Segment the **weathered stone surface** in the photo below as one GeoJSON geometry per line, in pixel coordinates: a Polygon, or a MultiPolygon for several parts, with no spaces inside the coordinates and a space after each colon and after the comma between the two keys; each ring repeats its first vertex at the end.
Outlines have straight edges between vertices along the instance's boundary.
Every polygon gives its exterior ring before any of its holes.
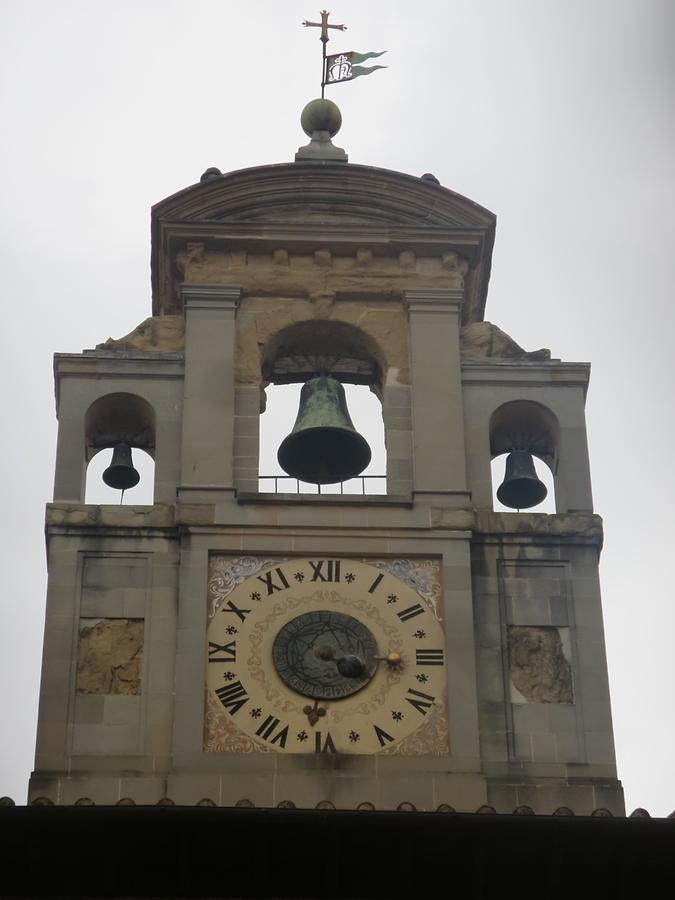
{"type": "Polygon", "coordinates": [[[477,511],[475,529],[478,533],[491,534],[511,534],[577,538],[602,546],[603,534],[602,517],[592,513],[561,513],[553,514],[521,512],[517,514],[486,511],[477,511]]]}
{"type": "Polygon", "coordinates": [[[473,512],[467,510],[457,509],[452,509],[432,507],[430,511],[431,521],[431,528],[456,531],[470,531],[473,527],[475,523],[475,516],[473,512]]]}
{"type": "Polygon", "coordinates": [[[342,296],[371,296],[382,302],[397,298],[407,289],[423,287],[450,289],[462,288],[467,270],[466,260],[454,254],[440,253],[433,256],[417,256],[410,251],[384,256],[364,253],[364,247],[349,255],[330,254],[326,251],[302,255],[287,252],[283,266],[279,267],[279,247],[268,254],[255,254],[236,251],[206,250],[202,244],[198,253],[194,244],[176,254],[174,266],[188,284],[236,284],[241,286],[243,296],[257,295],[271,297],[295,296],[303,299],[318,291],[331,290],[342,296]]]}
{"type": "Polygon", "coordinates": [[[534,351],[526,351],[521,347],[506,333],[497,326],[487,321],[471,323],[463,328],[460,335],[462,358],[496,358],[515,359],[548,360],[552,357],[549,349],[541,349],[534,351]]]}
{"type": "Polygon", "coordinates": [[[110,695],[114,694],[133,695],[141,693],[141,671],[144,621],[139,619],[104,619],[97,621],[82,619],[80,625],[78,652],[76,689],[78,693],[110,695]]]}
{"type": "Polygon", "coordinates": [[[72,503],[48,503],[46,509],[46,526],[103,526],[137,528],[170,527],[175,524],[175,515],[174,506],[166,504],[157,504],[150,506],[71,504],[72,503]]]}
{"type": "Polygon", "coordinates": [[[120,339],[109,338],[103,343],[96,345],[96,349],[113,350],[130,350],[175,352],[184,350],[185,340],[185,324],[184,317],[180,315],[169,315],[167,316],[154,316],[146,319],[128,334],[120,339]]]}
{"type": "Polygon", "coordinates": [[[178,503],[176,509],[176,520],[179,525],[212,525],[215,521],[215,504],[198,504],[178,503]]]}
{"type": "Polygon", "coordinates": [[[402,303],[394,302],[386,306],[379,304],[375,306],[356,301],[337,301],[331,292],[322,291],[305,300],[291,297],[267,298],[258,296],[245,298],[242,302],[237,320],[237,344],[235,377],[238,384],[262,384],[261,368],[268,344],[280,332],[290,326],[309,321],[345,323],[360,329],[373,343],[375,360],[390,383],[407,384],[409,380],[409,361],[407,335],[407,321],[402,303]]]}
{"type": "Polygon", "coordinates": [[[573,703],[573,695],[571,667],[564,654],[560,631],[556,627],[536,626],[509,626],[508,633],[509,666],[512,685],[525,701],[536,703],[573,703]]]}

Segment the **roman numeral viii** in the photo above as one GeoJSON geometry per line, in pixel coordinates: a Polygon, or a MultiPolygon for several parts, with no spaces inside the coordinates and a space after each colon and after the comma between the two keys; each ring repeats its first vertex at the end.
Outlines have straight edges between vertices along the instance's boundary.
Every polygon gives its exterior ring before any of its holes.
{"type": "Polygon", "coordinates": [[[249,700],[248,694],[240,681],[236,681],[215,690],[215,692],[224,707],[233,715],[249,700]]]}
{"type": "Polygon", "coordinates": [[[229,642],[224,645],[209,641],[209,663],[227,663],[236,661],[236,641],[229,642]]]}
{"type": "Polygon", "coordinates": [[[443,665],[444,661],[444,653],[443,649],[416,649],[416,665],[421,666],[443,665]]]}

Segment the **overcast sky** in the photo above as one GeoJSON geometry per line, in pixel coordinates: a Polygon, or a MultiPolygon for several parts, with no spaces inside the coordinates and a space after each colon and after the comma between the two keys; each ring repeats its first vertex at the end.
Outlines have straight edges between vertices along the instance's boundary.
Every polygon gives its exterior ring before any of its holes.
{"type": "MultiPolygon", "coordinates": [[[[673,578],[673,330],[675,151],[674,3],[669,0],[464,0],[412,3],[345,0],[332,8],[332,22],[347,22],[349,31],[331,41],[330,50],[387,50],[387,70],[329,89],[343,113],[344,127],[335,140],[357,162],[419,175],[430,170],[445,185],[496,212],[499,221],[486,315],[528,349],[549,347],[556,358],[593,363],[587,413],[596,509],[606,521],[601,573],[618,761],[629,809],[640,805],[661,816],[675,809],[673,636],[675,629],[673,578]]],[[[208,165],[227,170],[289,160],[305,138],[298,125],[301,107],[319,92],[320,48],[316,30],[301,28],[303,18],[318,18],[319,9],[300,2],[147,1],[1,0],[0,54],[2,205],[0,250],[4,288],[2,346],[4,514],[0,522],[4,562],[0,643],[0,791],[23,803],[33,754],[45,595],[44,504],[51,494],[55,439],[52,352],[76,352],[127,332],[150,314],[149,213],[152,204],[197,180],[208,165]]]]}

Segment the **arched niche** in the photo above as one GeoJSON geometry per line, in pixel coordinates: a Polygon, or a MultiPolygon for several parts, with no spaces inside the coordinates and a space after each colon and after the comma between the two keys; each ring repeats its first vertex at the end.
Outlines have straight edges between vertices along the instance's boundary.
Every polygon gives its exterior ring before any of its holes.
{"type": "Polygon", "coordinates": [[[261,368],[263,381],[267,383],[280,384],[303,382],[317,374],[330,374],[343,383],[369,386],[380,399],[382,398],[383,376],[387,369],[384,355],[376,341],[369,335],[350,323],[331,320],[309,320],[292,324],[272,335],[264,347],[261,368]]]}
{"type": "Polygon", "coordinates": [[[124,492],[124,503],[152,504],[154,499],[154,467],[156,423],[154,408],[143,398],[132,393],[116,392],[99,397],[90,405],[85,415],[85,460],[87,467],[85,485],[85,503],[120,503],[120,491],[108,488],[101,480],[102,473],[109,464],[115,446],[123,442],[132,447],[132,463],[142,477],[137,486],[124,492]]]}
{"type": "Polygon", "coordinates": [[[92,402],[85,415],[85,427],[86,457],[88,462],[99,449],[112,447],[121,442],[144,450],[154,457],[156,425],[155,413],[151,405],[141,397],[132,393],[119,392],[105,395],[92,402]]]}
{"type": "Polygon", "coordinates": [[[557,472],[560,442],[560,427],[557,417],[549,408],[535,401],[525,400],[515,400],[503,404],[494,411],[490,419],[490,450],[492,462],[493,508],[500,511],[507,510],[496,500],[496,491],[504,476],[504,467],[507,456],[511,451],[519,449],[526,450],[533,455],[537,477],[546,485],[548,493],[544,501],[526,511],[552,513],[556,511],[555,494],[555,477],[557,472]]]}
{"type": "Polygon", "coordinates": [[[296,484],[295,479],[286,478],[276,463],[276,447],[292,429],[298,410],[300,388],[303,383],[319,374],[330,374],[344,384],[349,412],[355,427],[368,441],[373,455],[371,463],[364,472],[365,482],[357,478],[343,485],[323,486],[320,493],[386,493],[387,454],[383,406],[387,368],[384,354],[375,339],[350,323],[330,320],[306,320],[284,327],[270,337],[262,349],[261,376],[266,389],[260,426],[260,476],[281,476],[277,482],[269,478],[260,478],[259,489],[264,492],[272,490],[280,493],[317,492],[316,485],[296,484]]]}

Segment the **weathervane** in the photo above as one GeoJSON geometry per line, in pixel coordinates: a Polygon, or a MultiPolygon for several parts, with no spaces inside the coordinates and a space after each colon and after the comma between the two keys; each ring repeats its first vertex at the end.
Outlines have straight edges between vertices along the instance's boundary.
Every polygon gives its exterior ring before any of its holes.
{"type": "Polygon", "coordinates": [[[368,74],[386,66],[379,65],[367,67],[358,65],[366,60],[383,55],[387,51],[360,53],[352,51],[330,55],[326,55],[326,46],[329,40],[328,28],[345,32],[347,26],[342,24],[338,25],[330,24],[328,20],[330,13],[324,9],[320,14],[321,22],[302,21],[303,26],[321,28],[320,39],[322,43],[322,63],[321,98],[324,99],[325,85],[349,81],[357,77],[368,74]]]}

